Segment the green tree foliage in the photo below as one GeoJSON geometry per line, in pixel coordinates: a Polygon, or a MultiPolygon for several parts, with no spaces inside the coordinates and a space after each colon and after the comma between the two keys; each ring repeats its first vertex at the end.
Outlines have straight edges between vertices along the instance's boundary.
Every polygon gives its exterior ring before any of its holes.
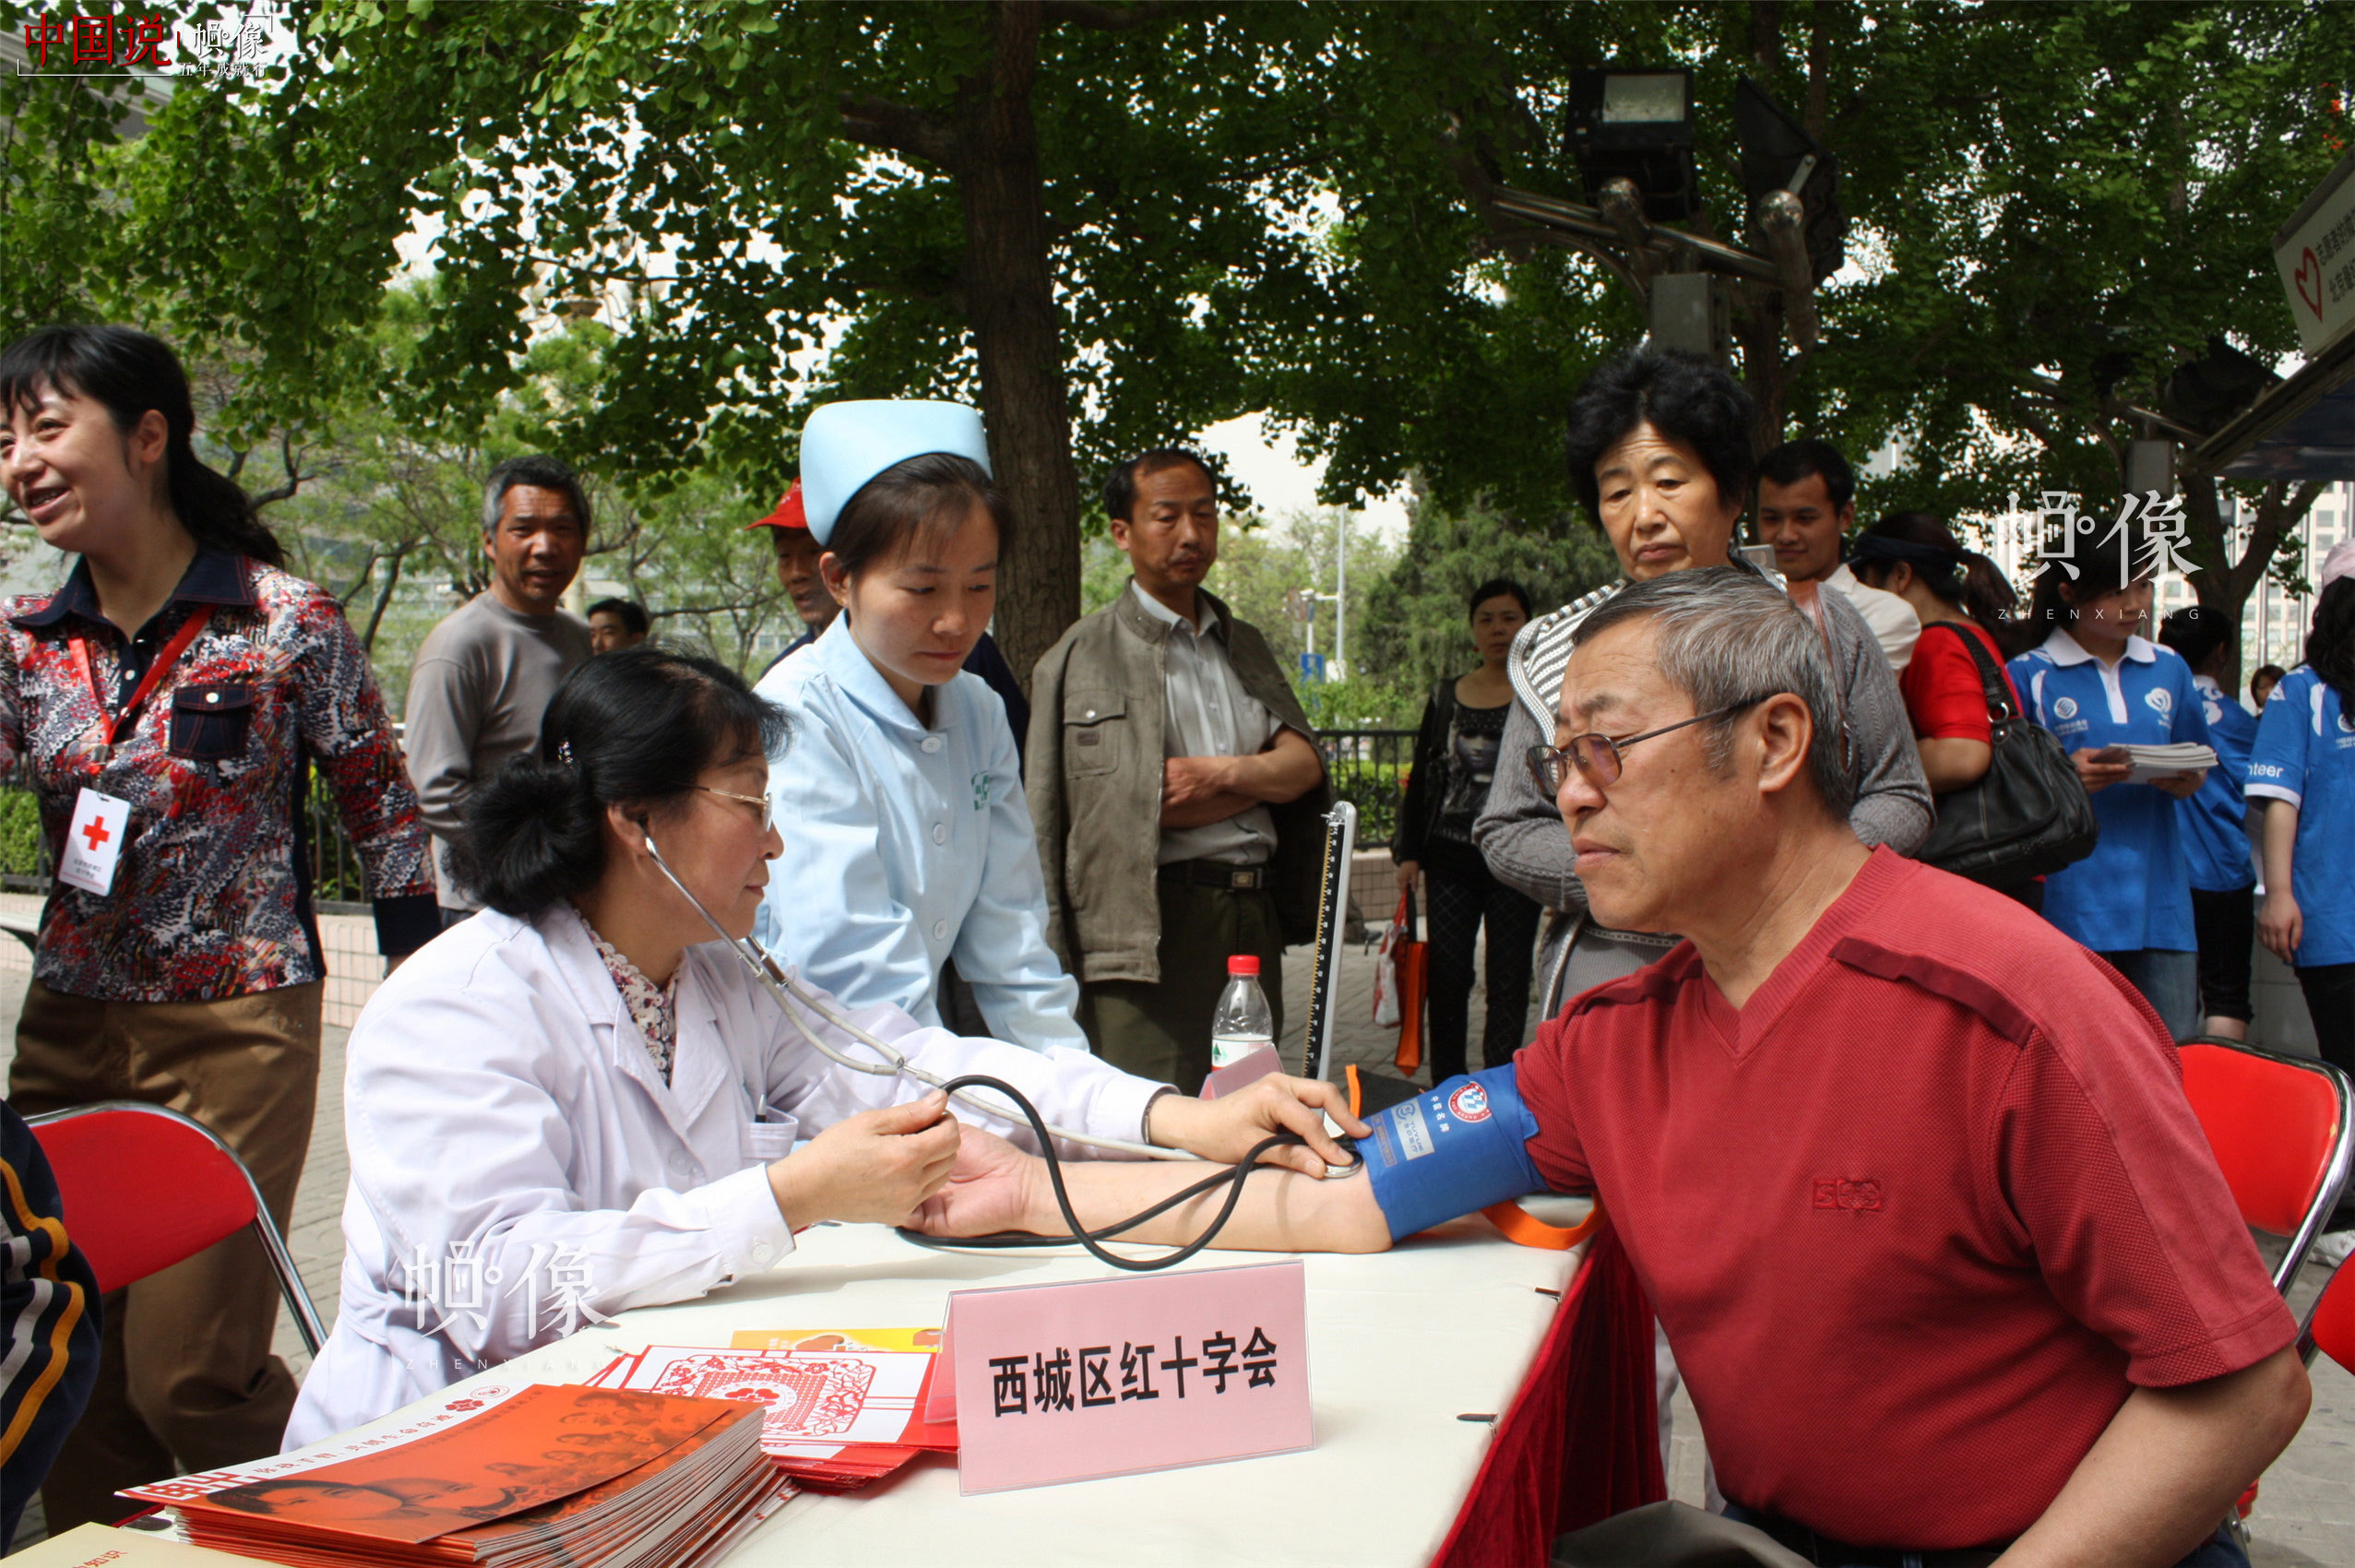
{"type": "Polygon", "coordinates": [[[1460,512],[1442,509],[1428,496],[1418,494],[1409,505],[1409,536],[1393,571],[1371,591],[1366,620],[1365,667],[1380,670],[1412,696],[1412,721],[1437,679],[1467,672],[1479,659],[1469,634],[1468,595],[1477,588],[1500,576],[1516,580],[1528,591],[1535,612],[1541,615],[1620,576],[1617,560],[1599,530],[1583,524],[1562,532],[1530,528],[1481,505],[1460,512]]]}
{"type": "Polygon", "coordinates": [[[974,6],[657,0],[608,7],[360,3],[296,7],[303,48],[281,77],[242,98],[184,93],[159,121],[135,195],[137,275],[193,339],[232,338],[260,351],[281,422],[355,368],[344,358],[417,213],[434,226],[446,303],[394,389],[402,410],[486,410],[521,379],[534,301],[592,300],[627,325],[601,397],[561,421],[558,448],[636,475],[667,476],[712,455],[775,487],[791,469],[793,435],[813,400],[850,396],[957,396],[977,399],[990,417],[997,471],[1027,518],[1001,619],[1010,657],[1023,667],[1077,610],[1081,465],[1092,472],[1136,446],[1184,435],[1243,406],[1244,338],[1324,265],[1306,218],[1319,195],[1315,61],[1327,31],[1315,7],[1115,6],[1020,0],[974,6]]]}
{"type": "MultiPolygon", "coordinates": [[[[1992,512],[2012,490],[2115,494],[2118,449],[2168,372],[2220,335],[2264,357],[2291,341],[2264,239],[2344,148],[2336,106],[2355,8],[2265,4],[1958,3],[1209,5],[1009,0],[964,6],[662,0],[598,6],[309,0],[292,12],[303,45],[279,77],[233,93],[185,85],[129,155],[113,155],[84,88],[13,82],[8,170],[0,304],[14,319],[128,302],[197,355],[246,367],[223,436],[255,448],[363,386],[410,422],[483,419],[528,380],[536,325],[554,303],[598,310],[619,328],[593,398],[551,414],[553,448],[652,493],[708,465],[773,494],[810,402],[846,395],[970,397],[989,413],[998,467],[1029,524],[1010,569],[1002,631],[1019,667],[1080,609],[1082,483],[1118,455],[1260,407],[1326,457],[1329,499],[1421,480],[1449,512],[1492,507],[1566,548],[1576,536],[1555,454],[1563,410],[1588,367],[1638,334],[1641,309],[1605,265],[1481,207],[1494,184],[1582,195],[1561,135],[1568,73],[1592,65],[1695,66],[1704,232],[1749,239],[1729,112],[1735,77],[1752,75],[1841,155],[1855,267],[1821,291],[1824,346],[1803,357],[1780,339],[1773,291],[1745,285],[1736,298],[1742,370],[1766,406],[1766,426],[1828,434],[1860,456],[1900,438],[1907,460],[1865,504],[1992,512]],[[411,359],[388,365],[367,337],[399,240],[420,222],[433,233],[442,299],[411,359]]],[[[2297,493],[2245,493],[2268,509],[2236,558],[2204,480],[2190,488],[2204,601],[2236,606],[2300,509],[2297,493]]]]}
{"type": "MultiPolygon", "coordinates": [[[[1435,74],[1425,107],[1455,125],[1459,192],[1476,199],[1495,183],[1573,197],[1582,191],[1560,134],[1568,70],[1580,65],[1693,65],[1704,234],[1749,239],[1729,110],[1737,76],[1754,77],[1841,158],[1852,267],[1818,291],[1824,342],[1809,356],[1778,340],[1777,301],[1755,284],[1734,291],[1740,369],[1767,411],[1763,434],[1825,434],[1860,458],[1896,439],[1905,457],[1895,473],[1864,486],[1863,514],[1917,506],[1950,517],[2002,511],[2010,494],[2073,489],[2106,517],[2120,498],[2123,450],[2171,374],[2220,337],[2268,361],[2296,346],[2266,240],[2347,147],[2337,96],[2355,32],[2355,7],[2266,5],[1683,4],[1602,14],[1602,7],[1465,8],[1452,18],[1490,72],[1484,93],[1460,101],[1461,78],[1435,74]]],[[[1314,339],[1289,343],[1290,370],[1264,372],[1278,411],[1334,458],[1333,483],[1379,489],[1420,471],[1442,506],[1495,505],[1571,538],[1552,438],[1570,393],[1597,358],[1638,335],[1635,296],[1588,256],[1508,218],[1439,208],[1429,167],[1368,160],[1340,166],[1341,245],[1360,247],[1358,266],[1335,271],[1314,339]]],[[[2200,600],[2234,615],[2314,494],[2287,486],[2231,485],[2257,519],[2245,543],[2229,539],[2216,481],[2193,474],[2184,487],[2200,600]]],[[[1408,8],[1385,25],[1392,42],[1432,20],[1408,8]]]]}

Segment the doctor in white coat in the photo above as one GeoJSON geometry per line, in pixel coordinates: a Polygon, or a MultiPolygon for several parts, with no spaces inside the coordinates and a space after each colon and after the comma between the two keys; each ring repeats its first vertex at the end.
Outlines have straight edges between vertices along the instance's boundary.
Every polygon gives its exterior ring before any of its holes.
{"type": "MultiPolygon", "coordinates": [[[[941,1098],[904,1077],[858,1074],[822,1056],[663,875],[648,842],[732,936],[748,932],[781,838],[768,818],[766,756],[788,741],[779,714],[717,662],[648,647],[593,659],[572,675],[549,707],[538,753],[514,763],[471,802],[458,862],[489,908],[430,943],[376,992],[351,1035],[345,1094],[350,1167],[339,1318],[306,1381],[286,1435],[291,1447],[364,1422],[605,1314],[700,1296],[740,1277],[791,1264],[796,1230],[823,1219],[901,1223],[952,1175],[962,1134],[941,1098]]],[[[1119,1072],[1078,1050],[1031,1051],[921,1027],[898,1009],[874,1006],[847,1016],[935,1075],[985,1072],[1015,1084],[1054,1125],[1232,1160],[1277,1126],[1309,1140],[1279,1155],[1312,1174],[1346,1160],[1323,1132],[1320,1106],[1358,1133],[1332,1086],[1271,1077],[1240,1096],[1207,1103],[1119,1072]]],[[[872,1057],[815,1009],[801,1021],[847,1055],[872,1057]]],[[[1028,1145],[1028,1129],[959,1106],[956,1113],[1028,1145]]]]}
{"type": "Polygon", "coordinates": [[[812,412],[801,440],[802,493],[824,583],[846,609],[810,648],[771,669],[758,691],[785,708],[796,739],[771,772],[771,795],[803,829],[788,838],[757,928],[765,943],[795,955],[807,979],[855,1005],[894,1004],[928,1025],[942,1022],[936,993],[945,960],[952,957],[992,1035],[1033,1049],[1088,1049],[1074,1016],[1078,992],[1048,942],[1045,888],[1013,736],[999,696],[962,666],[991,623],[1000,563],[1016,517],[991,481],[981,416],[964,405],[926,401],[856,401],[827,404],[812,412]]]}

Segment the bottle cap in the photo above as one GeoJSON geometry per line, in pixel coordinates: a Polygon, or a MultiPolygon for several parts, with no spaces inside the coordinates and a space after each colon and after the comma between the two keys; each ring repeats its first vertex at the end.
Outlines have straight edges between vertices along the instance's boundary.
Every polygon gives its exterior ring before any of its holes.
{"type": "Polygon", "coordinates": [[[1231,956],[1228,962],[1227,971],[1231,977],[1239,976],[1255,978],[1259,976],[1261,968],[1258,956],[1255,955],[1238,955],[1231,956]]]}

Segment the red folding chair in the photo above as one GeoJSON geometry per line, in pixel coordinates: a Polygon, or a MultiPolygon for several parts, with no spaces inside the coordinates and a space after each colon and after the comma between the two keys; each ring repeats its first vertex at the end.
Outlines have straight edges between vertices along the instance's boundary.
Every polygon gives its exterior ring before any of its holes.
{"type": "Polygon", "coordinates": [[[2301,1326],[2299,1348],[2302,1359],[2310,1366],[2318,1349],[2349,1371],[2355,1372],[2355,1268],[2342,1263],[2333,1274],[2301,1326]]]}
{"type": "Polygon", "coordinates": [[[2355,1158],[2355,1091],[2341,1070],[2317,1059],[2285,1055],[2216,1037],[2203,1036],[2178,1043],[2186,1093],[2248,1226],[2290,1241],[2288,1249],[2273,1281],[2285,1295],[2345,1188],[2355,1158]]]}
{"type": "Polygon", "coordinates": [[[268,1260],[299,1332],[315,1357],[326,1336],[320,1319],[248,1169],[236,1153],[212,1131],[182,1113],[146,1102],[101,1102],[29,1119],[63,1194],[72,1241],[92,1266],[101,1293],[116,1290],[175,1264],[250,1226],[268,1260]]]}

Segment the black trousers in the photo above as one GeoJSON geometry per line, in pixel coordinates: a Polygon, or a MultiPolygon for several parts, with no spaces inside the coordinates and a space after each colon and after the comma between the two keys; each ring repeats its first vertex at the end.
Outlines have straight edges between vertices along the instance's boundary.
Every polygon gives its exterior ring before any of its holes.
{"type": "Polygon", "coordinates": [[[2198,978],[2202,1016],[2231,1017],[2246,1024],[2254,1017],[2250,992],[2255,925],[2254,885],[2233,890],[2213,891],[2194,887],[2191,892],[2198,956],[2198,978]]]}
{"type": "Polygon", "coordinates": [[[2305,998],[2322,1058],[2355,1076],[2355,963],[2300,968],[2295,972],[2305,998]]]}
{"type": "Polygon", "coordinates": [[[1482,1066],[1503,1065],[1522,1044],[1532,975],[1533,944],[1541,908],[1536,901],[1495,880],[1483,866],[1474,870],[1428,868],[1425,878],[1429,913],[1427,1057],[1434,1084],[1467,1071],[1469,999],[1472,989],[1475,947],[1483,921],[1487,924],[1486,1004],[1482,1066]]]}
{"type": "MultiPolygon", "coordinates": [[[[2355,1076],[2355,963],[2299,968],[2294,969],[2305,999],[2322,1058],[2355,1076]]],[[[2325,1224],[2329,1229],[2355,1229],[2355,1184],[2351,1184],[2349,1193],[2342,1195],[2334,1217],[2325,1224]]]]}

